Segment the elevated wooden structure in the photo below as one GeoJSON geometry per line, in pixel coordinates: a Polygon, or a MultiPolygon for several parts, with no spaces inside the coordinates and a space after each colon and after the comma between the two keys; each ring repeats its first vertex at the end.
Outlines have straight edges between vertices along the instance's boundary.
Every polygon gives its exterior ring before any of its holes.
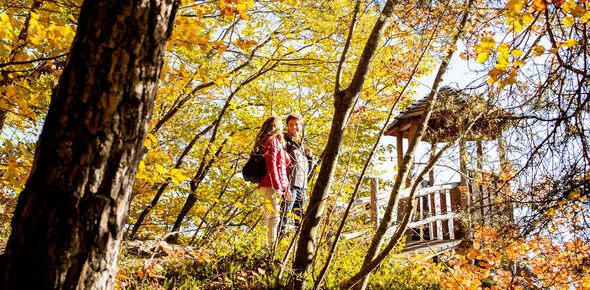
{"type": "MultiPolygon", "coordinates": [[[[468,244],[472,237],[471,228],[473,223],[485,221],[484,217],[495,212],[511,217],[511,208],[496,206],[496,202],[501,196],[495,184],[482,185],[469,182],[470,173],[465,162],[466,142],[473,141],[477,143],[477,172],[483,172],[483,150],[482,141],[498,140],[499,155],[501,167],[506,164],[502,136],[502,131],[506,125],[498,116],[506,115],[501,109],[489,105],[482,99],[465,94],[456,89],[445,87],[440,89],[438,100],[429,120],[427,129],[421,141],[429,142],[434,149],[439,142],[449,142],[463,135],[459,142],[459,153],[461,182],[446,184],[437,184],[432,170],[429,179],[414,195],[413,200],[409,201],[409,188],[402,191],[396,218],[401,222],[404,208],[413,203],[415,211],[406,233],[406,246],[403,250],[406,254],[428,252],[436,253],[457,248],[462,244],[468,244]]],[[[404,156],[403,139],[412,139],[426,107],[427,97],[411,105],[408,109],[400,113],[386,129],[385,135],[397,137],[397,152],[398,168],[400,168],[404,156]]],[[[386,204],[390,193],[378,191],[378,181],[373,181],[371,198],[359,199],[358,203],[370,203],[375,227],[379,220],[378,212],[380,207],[386,204]]],[[[412,181],[407,180],[408,187],[412,181]]]]}

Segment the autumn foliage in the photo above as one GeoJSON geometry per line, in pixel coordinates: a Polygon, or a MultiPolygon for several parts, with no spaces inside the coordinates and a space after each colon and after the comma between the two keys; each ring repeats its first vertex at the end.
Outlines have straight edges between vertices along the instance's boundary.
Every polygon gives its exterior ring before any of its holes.
{"type": "MultiPolygon", "coordinates": [[[[237,279],[249,285],[273,285],[277,268],[289,269],[291,260],[285,265],[266,260],[263,229],[259,224],[262,199],[255,186],[241,179],[240,170],[247,159],[256,132],[266,116],[300,112],[305,118],[304,136],[308,146],[321,159],[330,129],[334,105],[333,90],[339,61],[343,59],[341,80],[344,86],[353,78],[355,65],[361,60],[361,53],[384,1],[361,1],[360,17],[345,58],[341,58],[356,1],[243,0],[203,1],[182,0],[160,76],[157,96],[133,190],[124,236],[129,239],[171,241],[193,247],[203,252],[181,252],[163,247],[166,257],[178,260],[172,265],[148,264],[121,269],[118,282],[152,280],[159,286],[175,275],[173,269],[211,270],[212,261],[222,261],[224,267],[233,268],[227,257],[239,257],[254,263],[243,269],[218,272],[215,282],[227,286],[237,279]],[[250,258],[244,248],[261,255],[250,258]]],[[[488,168],[464,177],[472,184],[502,188],[494,206],[513,209],[514,223],[499,222],[488,216],[480,217],[486,224],[473,230],[473,247],[444,254],[440,265],[407,267],[416,276],[447,277],[440,285],[452,289],[524,289],[529,288],[590,289],[590,235],[589,214],[590,150],[588,146],[588,87],[590,58],[587,26],[590,19],[590,8],[585,0],[512,0],[503,2],[478,0],[469,14],[468,30],[457,47],[462,59],[476,75],[465,91],[487,105],[502,108],[485,118],[502,124],[506,150],[506,160],[476,160],[461,156],[471,166],[483,161],[488,168]]],[[[34,161],[37,139],[75,34],[82,0],[9,0],[0,5],[0,238],[5,239],[10,233],[10,222],[19,194],[23,190],[34,161]]],[[[448,49],[455,47],[447,43],[465,6],[462,1],[410,1],[397,4],[358,99],[346,124],[327,205],[330,210],[348,201],[368,155],[392,105],[398,113],[423,96],[417,80],[434,72],[448,49]]],[[[326,214],[321,223],[316,268],[321,268],[335,227],[335,215],[326,214]]],[[[325,286],[337,287],[341,274],[352,275],[360,258],[338,257],[325,286]]],[[[368,215],[359,214],[346,224],[346,231],[362,230],[372,234],[368,215]]],[[[380,146],[376,154],[389,157],[396,151],[392,146],[380,146]]],[[[374,282],[377,288],[389,273],[380,267],[374,282]]],[[[369,181],[363,179],[359,198],[368,196],[369,181]]],[[[310,190],[319,174],[318,166],[310,174],[310,190]]],[[[280,243],[278,253],[284,254],[289,242],[280,243]]],[[[369,173],[375,177],[382,172],[373,165],[369,173]]],[[[500,146],[496,141],[484,140],[490,148],[500,146]]],[[[361,257],[363,251],[349,250],[361,257]]]]}

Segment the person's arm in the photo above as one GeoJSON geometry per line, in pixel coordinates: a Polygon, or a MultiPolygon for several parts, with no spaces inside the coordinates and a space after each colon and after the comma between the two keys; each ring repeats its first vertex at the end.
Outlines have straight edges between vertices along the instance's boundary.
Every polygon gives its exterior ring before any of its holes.
{"type": "Polygon", "coordinates": [[[264,146],[264,156],[267,170],[267,174],[269,175],[272,188],[276,190],[281,189],[282,185],[278,175],[277,158],[278,149],[276,146],[276,142],[275,138],[271,139],[270,138],[265,141],[264,146]]]}

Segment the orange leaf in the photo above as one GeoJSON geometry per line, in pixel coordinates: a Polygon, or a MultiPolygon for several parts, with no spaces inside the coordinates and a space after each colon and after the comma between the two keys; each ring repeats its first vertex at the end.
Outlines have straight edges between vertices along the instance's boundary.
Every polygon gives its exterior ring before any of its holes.
{"type": "Polygon", "coordinates": [[[533,9],[537,11],[543,11],[546,7],[547,2],[544,0],[534,0],[532,6],[533,9]]]}

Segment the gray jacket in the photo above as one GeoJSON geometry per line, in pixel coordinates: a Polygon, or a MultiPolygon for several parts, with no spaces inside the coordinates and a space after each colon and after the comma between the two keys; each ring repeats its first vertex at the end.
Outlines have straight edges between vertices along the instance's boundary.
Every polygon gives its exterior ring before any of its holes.
{"type": "Polygon", "coordinates": [[[293,137],[287,133],[285,133],[286,150],[291,160],[291,161],[287,167],[287,176],[289,180],[290,185],[296,187],[307,189],[307,177],[311,170],[313,166],[313,158],[306,155],[304,146],[303,142],[299,143],[293,140],[293,137]]]}

